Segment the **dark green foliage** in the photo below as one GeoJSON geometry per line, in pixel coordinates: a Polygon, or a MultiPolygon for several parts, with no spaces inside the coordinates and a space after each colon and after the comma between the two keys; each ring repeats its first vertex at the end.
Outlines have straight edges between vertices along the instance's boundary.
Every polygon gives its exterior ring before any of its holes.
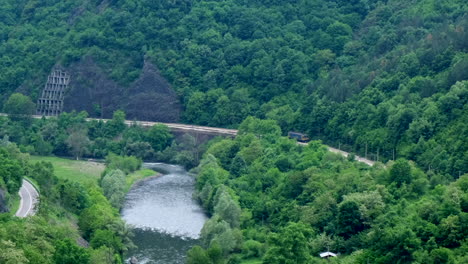
{"type": "MultiPolygon", "coordinates": [[[[19,90],[36,100],[51,68],[58,63],[66,67],[91,57],[107,76],[125,86],[137,79],[145,62],[153,62],[179,95],[184,106],[183,121],[202,125],[235,127],[249,116],[274,120],[281,126],[282,131],[297,130],[363,155],[385,161],[402,157],[416,161],[427,170],[436,170],[456,177],[468,171],[465,155],[467,148],[458,137],[466,135],[462,120],[466,115],[466,85],[468,60],[466,54],[466,6],[462,1],[452,0],[443,2],[419,1],[406,4],[401,1],[272,1],[255,1],[247,3],[230,0],[216,1],[180,1],[154,4],[150,1],[113,1],[104,6],[97,2],[72,1],[39,3],[30,0],[18,6],[10,0],[2,0],[3,14],[0,35],[1,72],[0,87],[4,106],[8,96],[19,90]],[[432,155],[435,148],[439,155],[432,155]]],[[[98,133],[92,132],[91,140],[100,139],[100,146],[91,146],[91,155],[102,159],[109,151],[118,152],[123,149],[102,140],[114,139],[123,130],[122,111],[117,113],[98,133]]],[[[123,154],[147,158],[154,154],[145,146],[134,143],[143,141],[133,139],[123,154]]],[[[187,153],[182,153],[178,160],[192,166],[198,162],[187,153]]],[[[54,154],[67,154],[63,144],[55,144],[44,138],[53,147],[54,154]]],[[[47,153],[51,147],[39,141],[35,152],[47,153]]],[[[103,115],[98,101],[91,111],[103,115]]],[[[150,143],[156,154],[160,147],[150,143]]],[[[121,93],[106,87],[110,93],[121,93]]],[[[117,106],[126,102],[115,102],[117,106]]]]}
{"type": "Polygon", "coordinates": [[[403,183],[409,184],[412,181],[411,168],[407,161],[403,159],[398,159],[392,166],[390,170],[390,182],[395,182],[399,188],[403,183]]]}
{"type": "Polygon", "coordinates": [[[103,230],[100,229],[96,230],[91,239],[90,244],[93,248],[99,248],[103,246],[105,246],[109,248],[111,248],[117,251],[121,250],[123,247],[122,241],[120,237],[112,231],[110,230],[103,230]]]}
{"type": "Polygon", "coordinates": [[[0,186],[6,186],[6,188],[9,193],[14,193],[18,192],[22,184],[22,179],[24,171],[22,165],[18,159],[16,159],[9,154],[5,148],[0,148],[0,178],[1,176],[0,186]]]}
{"type": "Polygon", "coordinates": [[[53,256],[54,263],[59,264],[64,264],[87,263],[89,260],[89,253],[83,248],[78,246],[69,239],[64,239],[66,240],[56,241],[55,246],[56,250],[53,256]]]}
{"type": "MultiPolygon", "coordinates": [[[[64,181],[60,181],[56,188],[61,202],[65,208],[79,215],[82,211],[90,206],[90,199],[88,194],[84,186],[78,182],[64,181]]],[[[42,186],[40,190],[43,190],[42,186]]]]}
{"type": "Polygon", "coordinates": [[[53,187],[57,184],[58,180],[54,173],[53,167],[51,163],[43,162],[39,162],[32,165],[30,170],[29,171],[29,176],[35,180],[38,183],[42,193],[47,196],[52,196],[53,187]]]}
{"type": "Polygon", "coordinates": [[[340,234],[348,238],[352,235],[361,232],[364,228],[363,219],[359,210],[358,204],[352,201],[348,201],[340,205],[338,209],[337,225],[340,234]]]}
{"type": "Polygon", "coordinates": [[[146,138],[148,143],[152,146],[153,150],[157,152],[162,151],[169,146],[170,146],[173,138],[167,126],[163,125],[155,125],[148,130],[146,134],[146,138]]]}

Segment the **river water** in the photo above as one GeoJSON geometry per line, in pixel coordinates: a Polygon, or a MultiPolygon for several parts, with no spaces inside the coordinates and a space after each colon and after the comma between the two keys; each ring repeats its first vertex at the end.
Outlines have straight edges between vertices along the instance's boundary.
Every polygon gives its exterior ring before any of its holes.
{"type": "Polygon", "coordinates": [[[135,256],[141,264],[174,264],[185,263],[185,257],[187,252],[192,246],[197,244],[200,232],[207,218],[199,204],[192,197],[194,190],[194,179],[180,166],[158,163],[145,163],[143,166],[162,173],[160,177],[147,179],[135,184],[127,195],[121,214],[122,218],[133,227],[134,236],[133,241],[137,248],[129,251],[127,257],[135,256]]]}

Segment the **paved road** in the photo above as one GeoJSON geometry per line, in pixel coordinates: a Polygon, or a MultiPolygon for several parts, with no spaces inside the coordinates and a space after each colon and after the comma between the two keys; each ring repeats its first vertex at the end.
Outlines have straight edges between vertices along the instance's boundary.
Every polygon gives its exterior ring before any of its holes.
{"type": "Polygon", "coordinates": [[[28,181],[23,179],[23,183],[21,187],[19,192],[20,198],[20,205],[15,215],[19,217],[25,217],[36,214],[35,213],[35,206],[39,200],[39,194],[32,184],[28,181]]]}
{"type": "MultiPolygon", "coordinates": [[[[349,153],[332,147],[325,145],[330,152],[336,153],[341,155],[345,157],[348,157],[349,153]]],[[[376,163],[374,161],[370,160],[367,159],[359,156],[355,156],[355,160],[366,164],[370,166],[372,166],[376,163]]],[[[304,143],[298,142],[299,145],[307,145],[307,143],[304,143]]]]}
{"type": "MultiPolygon", "coordinates": [[[[370,166],[372,166],[376,163],[375,162],[364,158],[359,156],[355,156],[355,160],[361,162],[362,162],[370,166]]],[[[329,146],[327,146],[328,150],[332,152],[340,154],[346,157],[348,157],[349,153],[329,146]]]]}

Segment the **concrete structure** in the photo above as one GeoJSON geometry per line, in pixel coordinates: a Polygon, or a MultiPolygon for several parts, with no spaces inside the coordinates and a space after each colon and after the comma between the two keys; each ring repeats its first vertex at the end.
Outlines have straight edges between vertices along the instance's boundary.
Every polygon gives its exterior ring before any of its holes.
{"type": "Polygon", "coordinates": [[[42,94],[37,101],[37,107],[36,114],[42,116],[56,116],[60,114],[63,110],[63,106],[64,94],[67,88],[70,81],[70,75],[63,71],[56,69],[49,75],[42,94]]]}

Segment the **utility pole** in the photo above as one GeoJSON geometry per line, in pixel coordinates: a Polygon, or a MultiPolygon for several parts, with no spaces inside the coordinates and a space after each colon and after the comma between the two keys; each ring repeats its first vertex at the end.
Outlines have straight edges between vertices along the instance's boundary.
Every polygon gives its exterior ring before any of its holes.
{"type": "Polygon", "coordinates": [[[377,161],[379,161],[379,148],[377,148],[377,161]]]}

